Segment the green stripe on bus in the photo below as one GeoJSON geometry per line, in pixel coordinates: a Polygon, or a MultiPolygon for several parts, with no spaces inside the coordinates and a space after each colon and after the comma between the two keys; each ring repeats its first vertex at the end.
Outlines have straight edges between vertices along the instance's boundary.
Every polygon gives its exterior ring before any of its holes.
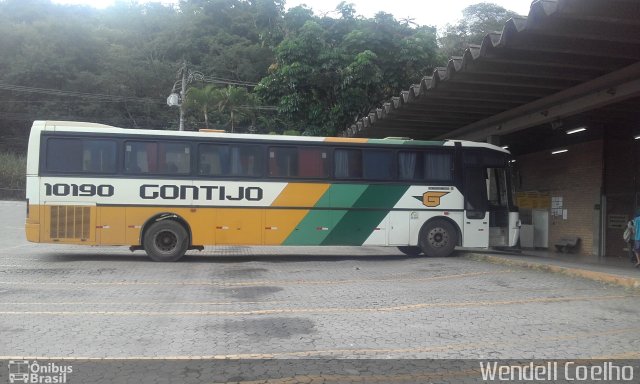
{"type": "Polygon", "coordinates": [[[342,217],[334,226],[331,231],[321,244],[324,245],[362,245],[404,194],[408,191],[409,185],[403,185],[397,186],[391,185],[370,185],[366,190],[358,199],[352,207],[355,208],[367,208],[367,210],[349,211],[333,211],[336,213],[343,213],[342,217]]]}
{"type": "Polygon", "coordinates": [[[406,141],[405,144],[411,145],[430,146],[443,146],[445,143],[445,141],[434,141],[416,140],[412,140],[410,141],[406,141]]]}
{"type": "MultiPolygon", "coordinates": [[[[330,232],[330,229],[334,227],[336,222],[340,222],[347,211],[339,210],[334,211],[330,210],[314,210],[312,209],[301,221],[283,243],[283,245],[321,245],[330,232]]],[[[330,187],[316,203],[314,208],[352,207],[368,187],[368,185],[340,184],[335,184],[330,187]]]]}

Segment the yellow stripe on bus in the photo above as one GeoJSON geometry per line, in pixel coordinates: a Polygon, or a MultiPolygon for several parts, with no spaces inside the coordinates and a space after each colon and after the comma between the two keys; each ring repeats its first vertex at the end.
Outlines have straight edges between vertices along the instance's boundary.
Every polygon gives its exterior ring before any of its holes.
{"type": "Polygon", "coordinates": [[[329,188],[330,184],[297,183],[296,183],[289,183],[271,205],[273,207],[313,207],[329,188]]]}
{"type": "Polygon", "coordinates": [[[84,218],[77,215],[81,206],[65,206],[63,210],[59,206],[41,205],[33,205],[30,210],[38,211],[39,215],[32,214],[32,221],[39,219],[40,223],[33,223],[28,229],[28,239],[32,241],[54,242],[78,244],[127,245],[137,245],[141,242],[140,231],[150,218],[161,213],[173,213],[183,218],[190,225],[192,245],[281,245],[330,187],[330,183],[289,183],[273,202],[270,208],[230,208],[208,207],[116,206],[89,206],[84,218]],[[88,233],[76,236],[79,232],[76,227],[81,223],[88,233]],[[89,218],[89,223],[83,223],[89,218]]]}
{"type": "Polygon", "coordinates": [[[365,138],[357,138],[337,137],[328,137],[323,140],[326,142],[335,142],[354,143],[367,143],[369,139],[365,138]]]}
{"type": "MultiPolygon", "coordinates": [[[[308,213],[310,209],[288,209],[282,210],[272,209],[265,212],[265,232],[264,243],[267,245],[279,245],[283,243],[291,233],[295,230],[297,226],[308,213]]],[[[329,188],[331,184],[295,183],[289,183],[271,205],[273,207],[313,207],[329,188]]]]}

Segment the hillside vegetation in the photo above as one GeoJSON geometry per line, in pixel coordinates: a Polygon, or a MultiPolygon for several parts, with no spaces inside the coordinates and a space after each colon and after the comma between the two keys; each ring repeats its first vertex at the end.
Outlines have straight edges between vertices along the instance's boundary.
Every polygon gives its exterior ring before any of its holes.
{"type": "Polygon", "coordinates": [[[464,20],[449,26],[439,37],[434,27],[416,25],[412,19],[398,20],[382,11],[371,18],[360,17],[352,4],[341,2],[331,14],[319,16],[303,5],[286,10],[284,0],[182,0],[176,7],[154,3],[141,4],[123,1],[101,10],[86,6],[52,4],[49,0],[0,0],[0,151],[3,155],[3,167],[0,171],[1,186],[16,185],[15,174],[23,166],[29,128],[34,120],[68,120],[98,122],[127,128],[179,129],[179,108],[166,105],[167,96],[180,89],[181,68],[187,67],[186,130],[206,127],[244,132],[314,135],[335,135],[390,97],[430,74],[436,66],[444,64],[449,54],[477,41],[483,27],[493,29],[511,15],[507,10],[490,4],[480,4],[467,8],[464,20]]]}

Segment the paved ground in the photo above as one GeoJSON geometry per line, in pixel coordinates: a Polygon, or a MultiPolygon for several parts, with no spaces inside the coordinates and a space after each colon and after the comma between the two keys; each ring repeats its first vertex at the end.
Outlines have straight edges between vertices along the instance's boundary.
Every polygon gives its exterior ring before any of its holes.
{"type": "Polygon", "coordinates": [[[150,263],[141,251],[132,254],[125,248],[79,247],[26,243],[23,232],[24,204],[0,202],[0,311],[0,357],[149,358],[239,357],[244,358],[484,358],[640,358],[640,297],[638,292],[563,275],[460,258],[407,258],[393,249],[340,247],[330,248],[305,248],[227,247],[192,253],[181,263],[150,263]]]}

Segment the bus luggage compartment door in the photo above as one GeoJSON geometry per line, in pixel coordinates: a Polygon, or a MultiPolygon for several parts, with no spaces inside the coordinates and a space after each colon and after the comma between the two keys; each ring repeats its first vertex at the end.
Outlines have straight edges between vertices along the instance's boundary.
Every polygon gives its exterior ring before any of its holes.
{"type": "Polygon", "coordinates": [[[489,233],[489,218],[487,212],[471,210],[465,210],[464,225],[463,247],[473,247],[486,248],[490,245],[488,243],[489,233]]]}

